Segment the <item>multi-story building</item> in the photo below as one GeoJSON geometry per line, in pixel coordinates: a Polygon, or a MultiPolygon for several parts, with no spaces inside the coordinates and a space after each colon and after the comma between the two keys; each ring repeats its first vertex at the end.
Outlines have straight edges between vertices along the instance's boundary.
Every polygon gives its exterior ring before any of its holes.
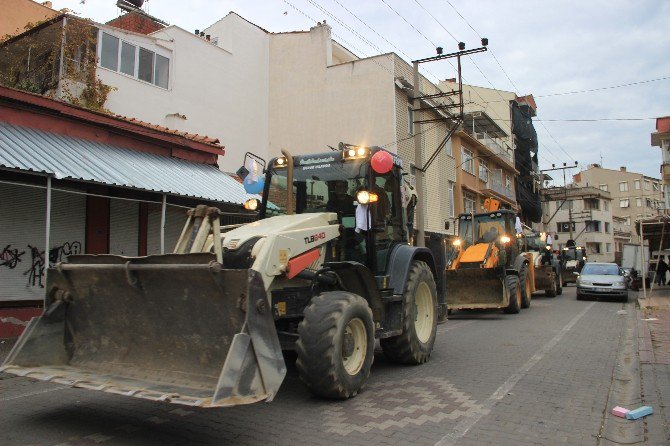
{"type": "Polygon", "coordinates": [[[612,200],[612,215],[624,219],[623,230],[632,234],[629,242],[639,244],[639,237],[633,229],[637,220],[657,215],[664,206],[665,199],[661,181],[657,178],[650,177],[640,173],[630,172],[623,166],[616,170],[604,168],[597,164],[591,164],[588,168],[573,176],[575,185],[580,187],[591,186],[610,193],[612,200]]]}
{"type": "Polygon", "coordinates": [[[5,36],[12,36],[20,33],[24,31],[25,27],[48,19],[58,15],[58,11],[52,9],[52,1],[37,2],[30,0],[12,0],[11,5],[4,1],[2,12],[0,15],[0,41],[5,36]]]}
{"type": "Polygon", "coordinates": [[[561,249],[566,245],[568,240],[574,240],[575,244],[586,248],[590,261],[596,261],[611,262],[615,260],[615,230],[612,213],[613,207],[611,193],[595,187],[588,186],[584,187],[554,187],[543,190],[543,220],[546,231],[554,235],[554,249],[561,249]]]}
{"type": "Polygon", "coordinates": [[[670,116],[659,118],[656,119],[656,132],[651,134],[651,144],[660,148],[662,160],[660,172],[662,176],[664,196],[664,209],[667,211],[670,207],[670,116]]]}

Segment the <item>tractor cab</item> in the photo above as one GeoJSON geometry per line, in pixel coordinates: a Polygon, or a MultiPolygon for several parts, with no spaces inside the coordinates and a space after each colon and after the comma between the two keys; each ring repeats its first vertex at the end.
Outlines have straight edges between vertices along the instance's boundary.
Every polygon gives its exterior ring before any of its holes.
{"type": "MultiPolygon", "coordinates": [[[[382,149],[343,145],[342,150],[317,154],[292,156],[292,200],[288,200],[289,160],[284,156],[271,160],[267,169],[263,197],[259,207],[259,219],[285,214],[332,213],[332,222],[340,225],[340,237],[328,243],[326,254],[326,262],[354,261],[364,264],[376,274],[382,274],[386,271],[390,253],[395,244],[408,243],[408,231],[406,223],[406,210],[403,206],[402,173],[402,162],[400,158],[382,149]],[[377,158],[385,160],[377,164],[377,158]]],[[[319,233],[313,236],[318,239],[319,233]]],[[[312,243],[306,239],[304,243],[312,243]]]]}

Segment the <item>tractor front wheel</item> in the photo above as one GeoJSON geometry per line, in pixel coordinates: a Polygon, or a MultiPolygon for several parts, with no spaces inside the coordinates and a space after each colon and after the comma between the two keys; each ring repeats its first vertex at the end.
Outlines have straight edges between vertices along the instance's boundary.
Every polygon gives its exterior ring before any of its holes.
{"type": "Polygon", "coordinates": [[[521,285],[521,295],[522,293],[521,308],[524,309],[529,308],[531,304],[531,295],[532,293],[531,280],[528,268],[528,264],[524,264],[521,268],[519,272],[519,278],[521,285]]]}
{"type": "Polygon", "coordinates": [[[374,328],[372,312],[365,299],[353,293],[336,291],[323,293],[313,298],[310,304],[304,311],[304,317],[298,327],[299,338],[296,344],[297,356],[296,366],[301,379],[314,394],[327,398],[344,399],[355,396],[364,385],[368,378],[374,357],[374,328]]]}
{"type": "Polygon", "coordinates": [[[413,261],[409,271],[403,295],[403,317],[402,334],[379,340],[385,355],[394,362],[405,364],[421,364],[428,360],[432,351],[436,335],[437,317],[437,293],[433,274],[429,266],[424,261],[413,261]]]}
{"type": "Polygon", "coordinates": [[[505,307],[503,311],[508,314],[515,314],[519,313],[521,308],[522,302],[522,295],[519,281],[519,277],[515,275],[508,275],[505,279],[505,285],[509,294],[509,303],[507,307],[505,307]]]}

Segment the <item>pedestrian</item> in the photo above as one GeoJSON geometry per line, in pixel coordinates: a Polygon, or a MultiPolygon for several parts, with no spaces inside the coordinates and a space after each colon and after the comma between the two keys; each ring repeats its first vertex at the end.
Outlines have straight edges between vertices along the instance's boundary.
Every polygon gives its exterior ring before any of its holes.
{"type": "Polygon", "coordinates": [[[660,255],[658,262],[658,264],[656,270],[655,282],[659,285],[665,285],[665,275],[668,270],[668,264],[664,261],[664,257],[660,255]]]}

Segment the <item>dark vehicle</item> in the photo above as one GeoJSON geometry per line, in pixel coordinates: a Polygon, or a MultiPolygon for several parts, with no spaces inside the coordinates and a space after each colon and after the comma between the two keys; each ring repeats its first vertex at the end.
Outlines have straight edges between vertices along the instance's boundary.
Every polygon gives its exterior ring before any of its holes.
{"type": "Polygon", "coordinates": [[[576,283],[576,276],[574,273],[579,273],[583,267],[587,260],[586,249],[580,246],[569,246],[562,249],[559,255],[561,266],[561,277],[562,285],[566,287],[568,283],[576,283]]]}
{"type": "Polygon", "coordinates": [[[531,294],[537,291],[544,291],[546,297],[554,297],[562,294],[562,285],[561,281],[562,269],[561,262],[551,249],[551,246],[546,244],[546,234],[534,232],[522,234],[518,239],[518,242],[522,251],[529,261],[529,264],[521,278],[523,286],[522,290],[527,294],[531,294]]]}

